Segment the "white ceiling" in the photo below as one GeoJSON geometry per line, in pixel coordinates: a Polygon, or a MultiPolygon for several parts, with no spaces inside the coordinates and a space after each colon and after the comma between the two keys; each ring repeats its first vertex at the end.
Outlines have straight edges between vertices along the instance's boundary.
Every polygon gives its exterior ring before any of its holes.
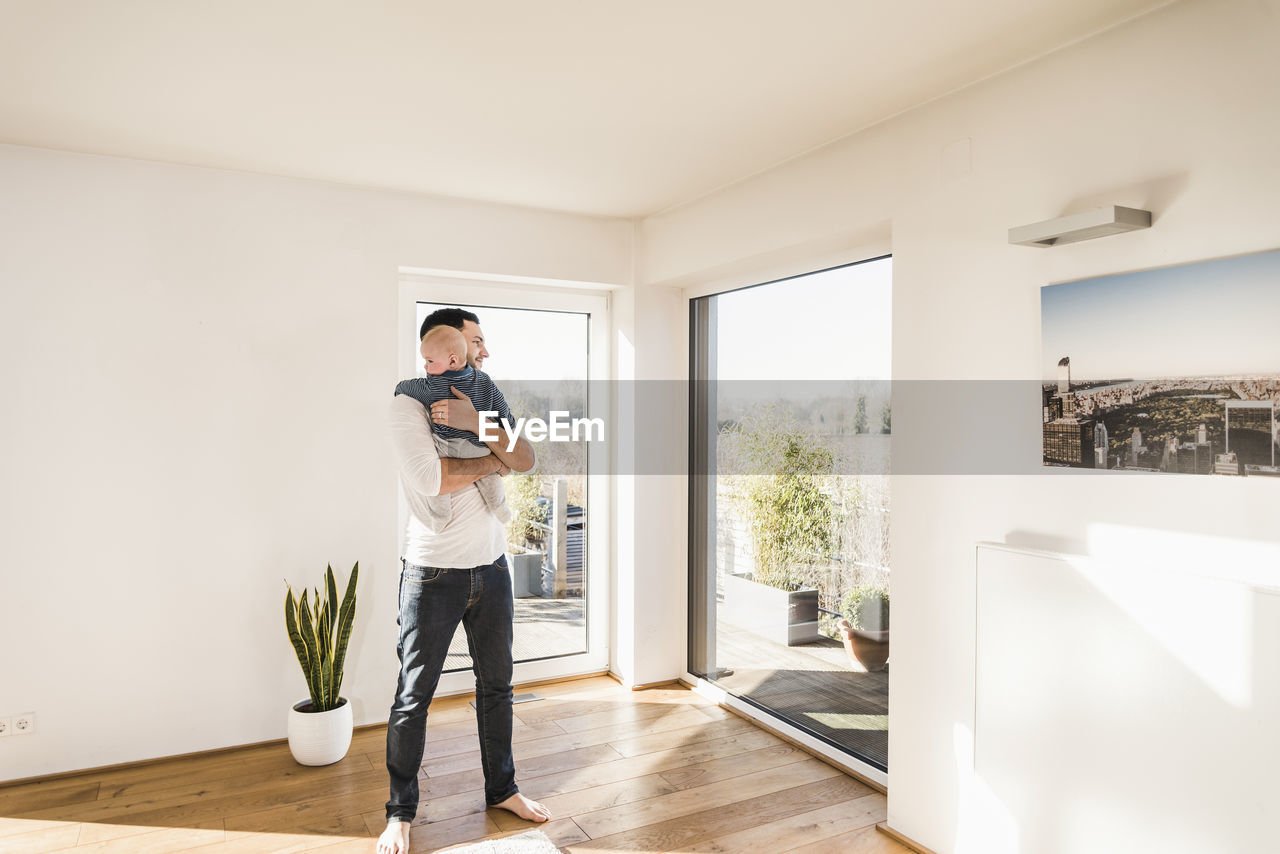
{"type": "Polygon", "coordinates": [[[683,203],[905,110],[1168,2],[1164,0],[561,0],[342,2],[336,0],[0,0],[0,142],[310,178],[600,215],[638,217],[683,203]]]}

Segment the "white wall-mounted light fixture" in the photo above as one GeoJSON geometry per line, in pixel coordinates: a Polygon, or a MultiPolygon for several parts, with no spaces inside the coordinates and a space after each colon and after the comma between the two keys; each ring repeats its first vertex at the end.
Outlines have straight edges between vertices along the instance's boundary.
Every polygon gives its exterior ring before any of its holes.
{"type": "Polygon", "coordinates": [[[1044,248],[1076,242],[1123,232],[1147,228],[1152,225],[1152,215],[1150,211],[1111,205],[1080,213],[1009,229],[1009,244],[1025,245],[1044,248]]]}

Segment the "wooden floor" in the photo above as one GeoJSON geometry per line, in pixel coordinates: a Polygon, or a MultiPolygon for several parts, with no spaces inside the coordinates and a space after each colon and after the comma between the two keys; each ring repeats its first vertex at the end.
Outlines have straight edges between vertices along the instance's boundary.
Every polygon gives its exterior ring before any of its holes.
{"type": "MultiPolygon", "coordinates": [[[[518,778],[523,792],[549,806],[555,819],[541,828],[564,852],[839,852],[854,854],[908,851],[873,827],[885,818],[885,796],[681,687],[630,692],[606,677],[536,687],[545,700],[518,705],[513,738],[518,778]]],[[[0,850],[8,854],[99,851],[139,854],[191,851],[219,854],[297,851],[372,852],[383,826],[388,781],[384,767],[385,726],[358,730],[347,758],[334,765],[315,769],[296,765],[283,743],[0,788],[0,850]]],[[[413,851],[429,851],[529,830],[534,826],[503,811],[485,810],[473,711],[466,697],[435,702],[429,719],[427,752],[420,779],[423,803],[411,832],[413,851]]]]}
{"type": "MultiPolygon", "coordinates": [[[[777,644],[731,624],[721,615],[717,621],[717,684],[737,696],[749,699],[780,717],[819,736],[876,767],[888,769],[888,672],[868,673],[851,663],[840,641],[824,637],[810,644],[792,647],[777,644]]],[[[536,597],[515,599],[514,655],[517,662],[582,652],[586,649],[585,604],[583,598],[550,599],[536,597]]],[[[452,641],[445,666],[446,671],[472,669],[464,630],[459,627],[452,641]]]]}
{"type": "MultiPolygon", "coordinates": [[[[792,647],[776,644],[728,622],[721,616],[717,622],[717,684],[737,696],[746,698],[877,767],[888,769],[888,672],[868,673],[850,662],[841,641],[823,637],[813,643],[792,647]]],[[[514,652],[517,662],[585,651],[586,645],[585,604],[581,598],[557,600],[534,597],[515,599],[514,652]]],[[[465,634],[460,626],[451,644],[445,667],[446,671],[472,669],[465,634]]]]}

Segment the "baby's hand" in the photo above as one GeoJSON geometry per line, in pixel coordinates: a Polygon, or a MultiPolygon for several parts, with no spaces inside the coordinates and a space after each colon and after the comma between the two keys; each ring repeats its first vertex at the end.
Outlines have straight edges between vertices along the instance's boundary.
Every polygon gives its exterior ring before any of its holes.
{"type": "Polygon", "coordinates": [[[480,431],[478,414],[471,401],[467,396],[451,386],[453,397],[435,401],[430,406],[430,418],[436,424],[440,424],[473,433],[478,435],[480,431]]]}

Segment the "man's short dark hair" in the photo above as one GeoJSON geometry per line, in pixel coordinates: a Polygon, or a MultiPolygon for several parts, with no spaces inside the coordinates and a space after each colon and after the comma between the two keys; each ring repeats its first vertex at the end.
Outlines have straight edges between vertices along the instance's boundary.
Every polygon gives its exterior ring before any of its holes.
{"type": "Polygon", "coordinates": [[[462,330],[465,320],[479,325],[479,318],[475,313],[458,308],[441,308],[428,315],[421,326],[419,338],[423,338],[429,330],[437,326],[448,326],[462,330]]]}

